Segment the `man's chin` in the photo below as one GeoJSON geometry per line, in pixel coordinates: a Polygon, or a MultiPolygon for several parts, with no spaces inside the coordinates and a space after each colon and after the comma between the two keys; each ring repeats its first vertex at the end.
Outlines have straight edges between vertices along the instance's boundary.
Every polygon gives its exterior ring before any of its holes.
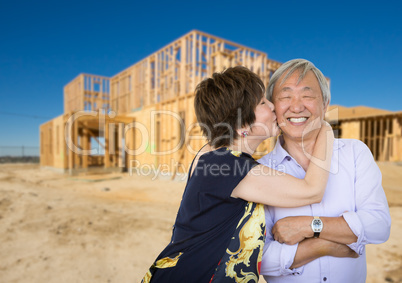
{"type": "Polygon", "coordinates": [[[296,128],[291,129],[291,127],[284,127],[280,129],[282,129],[282,133],[285,138],[296,139],[300,139],[303,137],[303,133],[304,127],[296,128]]]}
{"type": "Polygon", "coordinates": [[[283,135],[284,139],[295,140],[300,140],[300,142],[303,138],[303,136],[301,135],[289,135],[283,132],[282,133],[282,137],[283,135]]]}

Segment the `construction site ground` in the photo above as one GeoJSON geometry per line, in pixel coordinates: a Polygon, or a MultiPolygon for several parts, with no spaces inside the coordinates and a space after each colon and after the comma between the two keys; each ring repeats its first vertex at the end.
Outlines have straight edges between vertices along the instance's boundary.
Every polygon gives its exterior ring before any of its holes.
{"type": "MultiPolygon", "coordinates": [[[[83,175],[71,177],[48,169],[40,169],[38,165],[26,164],[0,164],[0,282],[58,283],[63,282],[114,282],[118,283],[139,282],[155,258],[170,240],[172,226],[179,206],[185,183],[167,179],[154,179],[154,176],[142,176],[119,173],[87,176],[83,175]]],[[[368,278],[367,282],[402,282],[402,242],[400,238],[402,234],[402,164],[394,163],[378,163],[383,175],[383,185],[389,202],[392,221],[391,237],[385,244],[367,246],[368,278]]]]}

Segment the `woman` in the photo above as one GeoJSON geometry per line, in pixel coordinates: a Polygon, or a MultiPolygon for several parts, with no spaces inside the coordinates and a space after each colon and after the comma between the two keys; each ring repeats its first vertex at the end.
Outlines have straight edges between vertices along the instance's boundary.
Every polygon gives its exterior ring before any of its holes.
{"type": "MultiPolygon", "coordinates": [[[[262,141],[279,133],[273,106],[264,96],[265,89],[263,83],[258,76],[246,68],[237,66],[216,74],[198,84],[195,94],[195,109],[198,121],[208,143],[196,156],[190,168],[186,186],[173,230],[171,241],[158,257],[141,282],[258,282],[260,265],[265,237],[265,221],[263,204],[284,207],[302,206],[321,201],[327,181],[332,151],[333,135],[327,138],[327,132],[333,133],[328,125],[315,130],[319,131],[317,143],[312,156],[315,160],[311,163],[304,179],[298,179],[258,164],[251,156],[262,141]]],[[[310,125],[313,131],[315,125],[310,125]]]]}

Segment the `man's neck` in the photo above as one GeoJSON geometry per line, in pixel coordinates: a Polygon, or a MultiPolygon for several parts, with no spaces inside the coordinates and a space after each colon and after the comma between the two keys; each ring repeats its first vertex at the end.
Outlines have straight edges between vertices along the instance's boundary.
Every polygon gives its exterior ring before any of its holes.
{"type": "Polygon", "coordinates": [[[312,155],[314,148],[317,136],[318,135],[312,135],[311,137],[302,139],[295,139],[285,135],[283,135],[283,138],[284,142],[282,146],[289,154],[291,156],[297,161],[299,165],[301,165],[306,172],[309,165],[310,161],[308,157],[305,153],[312,155]]]}

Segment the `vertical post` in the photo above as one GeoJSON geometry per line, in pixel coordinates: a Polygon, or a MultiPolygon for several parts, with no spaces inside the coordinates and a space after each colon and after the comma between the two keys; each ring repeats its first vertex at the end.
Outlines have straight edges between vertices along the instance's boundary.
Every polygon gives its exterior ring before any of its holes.
{"type": "Polygon", "coordinates": [[[179,94],[181,95],[185,94],[186,90],[186,84],[187,78],[186,74],[187,54],[187,37],[183,37],[181,41],[180,63],[180,90],[179,94]]]}
{"type": "Polygon", "coordinates": [[[154,68],[154,93],[153,104],[158,103],[158,101],[157,96],[160,90],[159,88],[160,84],[158,84],[158,76],[160,79],[160,75],[161,71],[159,69],[159,65],[158,67],[159,62],[158,58],[160,53],[156,53],[155,55],[154,68]]]}
{"type": "MultiPolygon", "coordinates": [[[[87,129],[85,128],[83,128],[82,145],[82,149],[85,153],[89,148],[89,134],[87,129]]],[[[88,154],[82,154],[82,168],[88,168],[88,154]]]]}
{"type": "Polygon", "coordinates": [[[112,164],[111,162],[112,167],[116,167],[116,155],[115,148],[116,150],[115,135],[115,124],[113,123],[109,123],[108,127],[109,129],[109,136],[108,134],[109,142],[109,154],[113,155],[112,156],[112,164]]]}
{"type": "Polygon", "coordinates": [[[197,44],[196,43],[196,38],[197,34],[198,33],[194,32],[192,34],[192,69],[192,79],[191,90],[194,90],[196,86],[196,48],[197,44]]]}
{"type": "Polygon", "coordinates": [[[369,147],[373,154],[374,154],[372,146],[372,138],[373,140],[372,133],[372,121],[370,118],[368,121],[368,139],[367,146],[369,147]]]}
{"type": "MultiPolygon", "coordinates": [[[[175,148],[180,142],[180,130],[181,130],[179,121],[175,119],[173,119],[174,126],[174,131],[173,131],[175,136],[173,148],[175,148]]],[[[174,114],[175,112],[178,116],[179,114],[179,105],[180,101],[179,98],[176,98],[174,102],[174,114]]],[[[175,159],[175,165],[180,159],[180,149],[177,150],[177,151],[173,153],[174,161],[175,159]]]]}
{"type": "Polygon", "coordinates": [[[379,121],[380,125],[379,128],[379,137],[378,135],[379,141],[379,160],[382,161],[384,160],[384,142],[385,136],[383,132],[384,132],[384,120],[382,117],[379,121]]]}
{"type": "Polygon", "coordinates": [[[123,145],[124,127],[124,123],[119,123],[118,126],[118,166],[119,168],[123,168],[124,166],[124,153],[125,151],[123,145]]]}
{"type": "Polygon", "coordinates": [[[393,161],[400,161],[400,154],[398,150],[399,139],[400,139],[401,134],[400,129],[400,125],[398,125],[398,118],[396,117],[393,118],[392,137],[392,141],[393,145],[392,150],[392,157],[393,161]]]}
{"type": "MultiPolygon", "coordinates": [[[[133,127],[131,130],[130,128],[131,134],[129,134],[130,140],[130,149],[134,150],[135,148],[135,130],[133,127]]],[[[129,155],[129,160],[135,160],[136,157],[132,155],[129,155]]],[[[129,162],[128,167],[131,165],[129,162]]],[[[135,121],[136,120],[132,121],[135,122],[135,121]]]]}
{"type": "Polygon", "coordinates": [[[145,96],[143,100],[144,101],[144,105],[149,105],[150,89],[151,80],[150,79],[150,60],[148,56],[145,60],[144,80],[145,85],[145,89],[144,94],[145,96]]]}
{"type": "MultiPolygon", "coordinates": [[[[73,174],[74,166],[74,152],[72,146],[67,146],[68,158],[68,165],[69,175],[71,175],[73,174]]],[[[70,137],[69,141],[70,140],[74,142],[75,138],[74,137],[75,133],[74,126],[75,128],[75,123],[73,123],[71,127],[71,131],[69,133],[65,133],[68,134],[70,137]]],[[[71,123],[73,122],[68,122],[71,123]]]]}
{"type": "Polygon", "coordinates": [[[373,136],[374,139],[373,150],[374,159],[377,161],[378,160],[377,143],[378,136],[377,133],[377,124],[378,120],[376,119],[374,119],[374,123],[373,136]]]}
{"type": "Polygon", "coordinates": [[[202,77],[202,47],[203,49],[202,35],[200,34],[198,38],[198,52],[197,69],[198,74],[197,79],[197,83],[201,81],[202,77]]]}
{"type": "Polygon", "coordinates": [[[391,149],[392,144],[392,140],[391,125],[391,118],[387,118],[387,122],[386,127],[387,135],[386,135],[388,147],[386,153],[386,161],[390,161],[391,153],[392,147],[391,149]]]}
{"type": "Polygon", "coordinates": [[[105,168],[109,168],[110,166],[110,161],[109,144],[109,124],[108,119],[106,119],[105,124],[105,136],[104,134],[105,141],[105,145],[104,152],[105,150],[104,159],[104,166],[105,168]]]}
{"type": "MultiPolygon", "coordinates": [[[[74,146],[75,144],[78,148],[80,146],[78,142],[79,132],[79,126],[77,121],[75,121],[73,130],[74,132],[74,138],[73,136],[74,146]]],[[[74,166],[75,168],[79,168],[80,164],[79,156],[78,153],[74,153],[74,166]]]]}
{"type": "Polygon", "coordinates": [[[366,121],[363,119],[362,118],[361,125],[361,139],[363,143],[366,143],[366,121]]]}
{"type": "Polygon", "coordinates": [[[389,138],[390,132],[389,123],[390,125],[390,120],[391,119],[387,118],[385,120],[385,127],[384,142],[383,157],[383,161],[390,161],[390,153],[389,155],[390,149],[390,142],[389,138]]]}
{"type": "Polygon", "coordinates": [[[86,76],[82,74],[80,77],[79,81],[81,81],[81,83],[79,83],[80,88],[81,88],[78,93],[77,98],[77,102],[78,100],[79,107],[76,108],[78,109],[71,109],[75,111],[82,110],[84,110],[85,104],[84,106],[85,96],[85,89],[86,79],[85,81],[86,76]]]}
{"type": "Polygon", "coordinates": [[[207,44],[206,49],[207,47],[206,54],[206,68],[207,76],[210,76],[212,72],[211,71],[212,68],[211,67],[212,62],[211,58],[211,54],[210,39],[211,41],[210,37],[207,37],[207,44]]]}

